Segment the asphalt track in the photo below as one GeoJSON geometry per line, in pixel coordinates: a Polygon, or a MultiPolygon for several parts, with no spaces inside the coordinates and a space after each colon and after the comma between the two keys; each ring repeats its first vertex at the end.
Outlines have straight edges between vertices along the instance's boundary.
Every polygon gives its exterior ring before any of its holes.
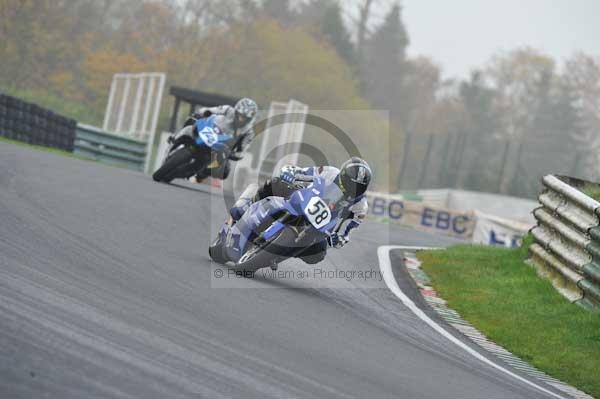
{"type": "MultiPolygon", "coordinates": [[[[141,174],[7,144],[0,144],[0,398],[445,398],[542,398],[547,396],[481,362],[449,342],[415,316],[378,279],[352,280],[324,274],[302,278],[266,276],[253,279],[215,278],[218,269],[207,258],[207,245],[223,216],[219,199],[192,187],[180,187],[158,184],[141,174]]],[[[354,235],[352,243],[341,251],[332,251],[319,269],[349,272],[378,270],[377,247],[384,244],[421,245],[446,245],[449,240],[395,227],[368,223],[354,235]]],[[[294,260],[282,264],[281,271],[315,271],[294,260]]],[[[413,289],[399,269],[396,278],[405,291],[413,289]]]]}

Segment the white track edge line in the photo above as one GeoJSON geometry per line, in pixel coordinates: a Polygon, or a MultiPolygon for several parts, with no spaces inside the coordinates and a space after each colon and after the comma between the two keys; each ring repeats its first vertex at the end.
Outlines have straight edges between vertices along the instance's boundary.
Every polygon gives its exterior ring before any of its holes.
{"type": "Polygon", "coordinates": [[[508,375],[524,383],[556,398],[561,399],[568,399],[530,381],[512,372],[488,359],[459,340],[434,321],[419,308],[415,304],[411,299],[402,292],[395,279],[392,269],[390,255],[391,250],[397,249],[404,250],[409,250],[430,249],[425,247],[382,246],[380,246],[377,251],[380,269],[386,284],[392,293],[401,300],[404,305],[410,310],[420,319],[447,339],[479,360],[508,375]]]}

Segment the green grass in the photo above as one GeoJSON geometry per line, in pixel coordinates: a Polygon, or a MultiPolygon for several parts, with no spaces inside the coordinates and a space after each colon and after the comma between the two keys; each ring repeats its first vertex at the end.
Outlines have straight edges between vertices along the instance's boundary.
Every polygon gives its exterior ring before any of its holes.
{"type": "Polygon", "coordinates": [[[450,306],[492,340],[524,360],[550,375],[596,397],[600,397],[600,317],[574,304],[570,303],[557,292],[549,282],[538,277],[534,268],[524,263],[531,240],[529,236],[520,249],[510,249],[465,245],[452,247],[444,251],[426,251],[417,253],[424,271],[431,277],[434,287],[450,306]]]}
{"type": "Polygon", "coordinates": [[[585,187],[581,190],[581,191],[588,196],[591,197],[597,201],[600,201],[600,186],[596,185],[590,185],[585,187]]]}
{"type": "Polygon", "coordinates": [[[31,144],[11,139],[5,137],[0,134],[0,143],[4,143],[16,145],[30,148],[35,150],[47,152],[52,153],[63,156],[84,160],[89,161],[94,161],[94,160],[76,155],[70,152],[55,148],[36,145],[31,144]]]}

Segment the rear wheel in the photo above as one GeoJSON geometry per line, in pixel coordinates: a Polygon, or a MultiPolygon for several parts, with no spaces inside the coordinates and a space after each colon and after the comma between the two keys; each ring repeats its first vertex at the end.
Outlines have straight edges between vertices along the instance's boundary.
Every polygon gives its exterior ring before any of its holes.
{"type": "Polygon", "coordinates": [[[209,247],[209,255],[214,262],[221,264],[225,264],[229,260],[225,257],[223,249],[223,245],[220,234],[215,240],[209,247]]]}
{"type": "Polygon", "coordinates": [[[162,166],[158,170],[154,172],[153,179],[158,182],[170,183],[174,179],[177,177],[179,171],[187,166],[193,158],[193,154],[191,152],[188,148],[185,147],[178,150],[168,158],[162,166]]]}

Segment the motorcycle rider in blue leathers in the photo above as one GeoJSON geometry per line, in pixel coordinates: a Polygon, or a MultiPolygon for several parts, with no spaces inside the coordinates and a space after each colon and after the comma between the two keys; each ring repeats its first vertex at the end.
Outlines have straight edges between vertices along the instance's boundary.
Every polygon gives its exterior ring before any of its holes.
{"type": "Polygon", "coordinates": [[[284,166],[281,170],[279,176],[265,182],[263,186],[259,188],[256,184],[249,186],[230,210],[230,214],[234,222],[240,219],[247,209],[255,202],[271,196],[277,196],[287,198],[297,189],[306,187],[309,183],[311,177],[318,176],[327,182],[337,184],[344,196],[337,206],[341,207],[340,220],[332,235],[326,239],[313,245],[302,252],[298,257],[308,264],[317,264],[325,258],[328,246],[340,248],[349,242],[350,232],[358,227],[364,219],[368,210],[367,198],[365,194],[372,178],[372,173],[368,164],[360,158],[354,157],[342,164],[340,169],[330,166],[324,166],[303,168],[291,165],[284,166]]]}
{"type": "Polygon", "coordinates": [[[208,170],[196,175],[196,180],[201,181],[210,175],[225,180],[230,172],[229,160],[238,161],[243,159],[244,154],[250,145],[254,137],[254,133],[253,128],[256,117],[258,111],[258,107],[255,101],[249,98],[243,98],[237,102],[235,106],[225,105],[214,107],[206,107],[200,108],[186,121],[185,126],[178,134],[169,138],[169,144],[175,144],[173,148],[177,147],[177,140],[184,135],[191,135],[193,131],[193,125],[197,119],[215,116],[214,121],[215,125],[225,134],[231,134],[234,138],[232,141],[232,147],[227,159],[219,159],[220,165],[218,169],[212,171],[208,170]]]}

